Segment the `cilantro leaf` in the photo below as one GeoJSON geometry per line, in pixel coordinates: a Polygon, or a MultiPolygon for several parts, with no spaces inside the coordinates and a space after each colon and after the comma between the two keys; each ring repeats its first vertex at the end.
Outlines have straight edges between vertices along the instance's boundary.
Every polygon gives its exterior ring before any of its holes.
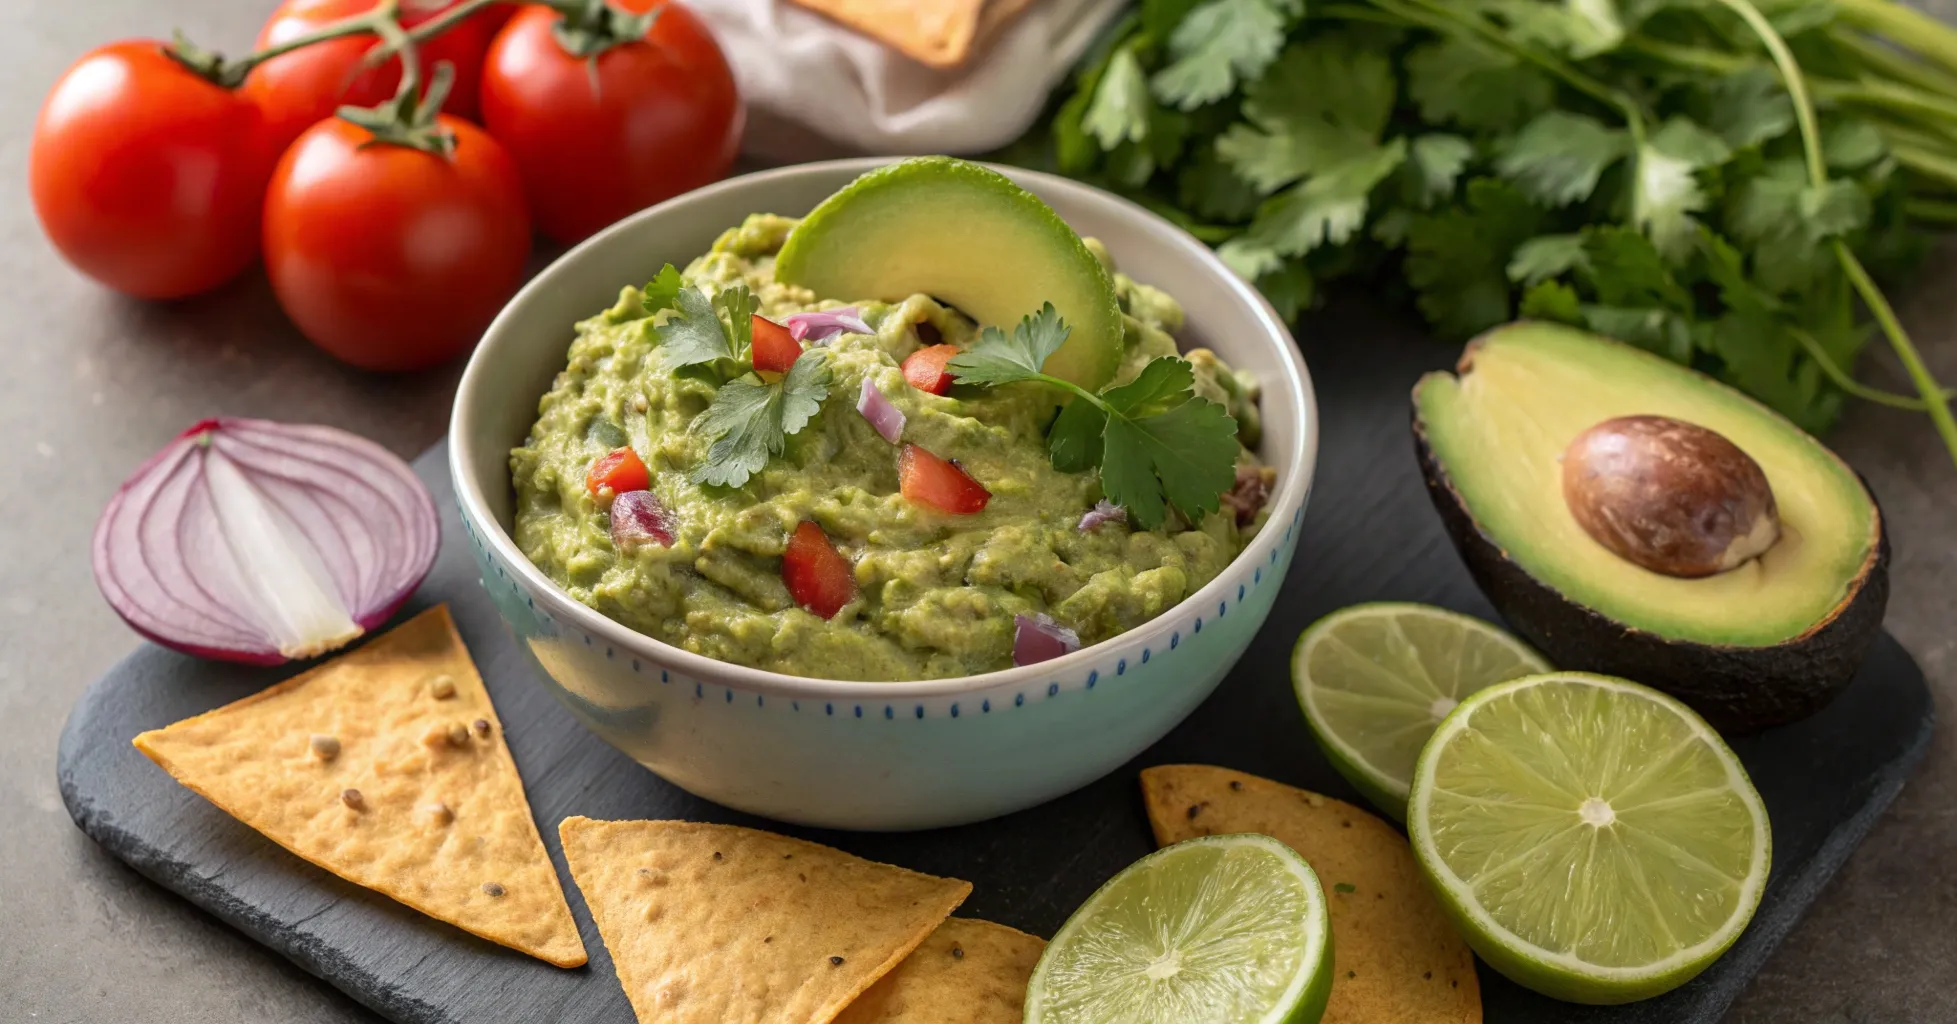
{"type": "Polygon", "coordinates": [[[1889,150],[1881,132],[1873,122],[1858,118],[1846,118],[1827,121],[1822,128],[1824,158],[1831,169],[1850,172],[1857,171],[1881,159],[1889,150]]]}
{"type": "Polygon", "coordinates": [[[1237,451],[1236,424],[1222,405],[1193,396],[1193,373],[1187,361],[1165,356],[1150,362],[1133,382],[1110,389],[1102,396],[1109,409],[1104,432],[1102,484],[1108,499],[1128,509],[1132,519],[1144,529],[1154,529],[1165,520],[1165,502],[1193,521],[1218,509],[1221,494],[1234,484],[1237,451]]]}
{"type": "Polygon", "coordinates": [[[1516,248],[1507,265],[1506,272],[1510,280],[1532,287],[1545,280],[1558,277],[1575,268],[1587,266],[1583,237],[1579,234],[1542,235],[1524,242],[1516,248]]]}
{"type": "Polygon", "coordinates": [[[738,488],[785,449],[786,438],[802,430],[819,411],[823,400],[827,398],[832,378],[825,351],[811,350],[800,355],[782,379],[771,383],[749,376],[724,383],[705,412],[694,422],[692,430],[713,440],[704,461],[691,473],[694,482],[738,488]]]}
{"type": "Polygon", "coordinates": [[[1055,468],[1063,472],[1086,472],[1100,465],[1103,457],[1103,436],[1107,423],[1107,414],[1099,404],[1084,397],[1076,397],[1062,409],[1049,429],[1048,446],[1051,461],[1055,468]]]}
{"type": "Polygon", "coordinates": [[[1482,178],[1468,183],[1465,204],[1416,217],[1409,229],[1405,273],[1416,292],[1416,303],[1428,320],[1448,338],[1465,338],[1510,318],[1512,289],[1504,270],[1517,246],[1538,233],[1545,214],[1514,186],[1499,180],[1482,178]]]}
{"type": "Polygon", "coordinates": [[[1726,225],[1732,236],[1753,251],[1753,271],[1766,289],[1779,295],[1803,289],[1834,263],[1824,242],[1857,229],[1868,222],[1871,210],[1867,196],[1854,181],[1836,180],[1819,189],[1809,184],[1801,164],[1792,158],[1769,163],[1763,173],[1745,183],[1727,208],[1726,225]]]}
{"type": "Polygon", "coordinates": [[[1153,77],[1151,84],[1158,100],[1177,109],[1190,110],[1226,97],[1239,82],[1256,78],[1270,65],[1282,46],[1288,23],[1301,12],[1302,0],[1209,0],[1184,16],[1168,39],[1168,51],[1174,62],[1153,77]]]}
{"type": "Polygon", "coordinates": [[[1625,26],[1612,0],[1566,0],[1562,3],[1545,3],[1540,0],[1491,0],[1488,7],[1501,15],[1511,34],[1521,41],[1581,59],[1605,53],[1616,48],[1625,38],[1625,26]]]}
{"type": "Polygon", "coordinates": [[[1627,307],[1659,306],[1679,312],[1691,312],[1691,296],[1679,282],[1651,241],[1639,233],[1621,227],[1605,225],[1585,230],[1586,279],[1604,305],[1627,307]]]}
{"type": "Polygon", "coordinates": [[[665,361],[677,368],[739,357],[717,312],[713,303],[697,289],[686,287],[675,292],[673,307],[676,313],[656,328],[665,361]]]}
{"type": "Polygon", "coordinates": [[[1351,238],[1364,223],[1371,191],[1406,159],[1406,140],[1398,136],[1387,144],[1319,173],[1264,203],[1247,231],[1247,237],[1283,255],[1300,256],[1326,243],[1342,244],[1351,238]]]}
{"type": "Polygon", "coordinates": [[[1125,141],[1144,142],[1149,136],[1149,111],[1153,105],[1144,74],[1133,47],[1129,45],[1116,50],[1093,93],[1093,98],[1083,114],[1081,124],[1083,130],[1096,139],[1104,150],[1112,150],[1125,141]]]}
{"type": "Polygon", "coordinates": [[[683,286],[683,281],[680,274],[673,264],[667,263],[662,268],[654,280],[646,285],[644,291],[644,305],[647,315],[653,315],[667,309],[675,308],[678,293],[683,286]]]}
{"type": "Polygon", "coordinates": [[[1564,282],[1553,280],[1545,280],[1530,288],[1524,295],[1520,305],[1519,314],[1523,318],[1553,321],[1578,326],[1585,326],[1579,298],[1574,288],[1564,282]]]}
{"type": "Polygon", "coordinates": [[[1554,85],[1542,72],[1520,63],[1517,59],[1454,35],[1440,41],[1421,45],[1410,52],[1404,62],[1408,77],[1408,92],[1425,120],[1434,124],[1454,124],[1466,129],[1493,132],[1509,131],[1551,106],[1554,101],[1554,85]]]}
{"type": "Polygon", "coordinates": [[[1453,192],[1458,179],[1474,155],[1473,145],[1459,136],[1442,133],[1434,133],[1414,137],[1409,148],[1409,166],[1416,171],[1421,190],[1420,200],[1421,206],[1428,206],[1453,192]]]}
{"type": "Polygon", "coordinates": [[[759,300],[754,297],[744,282],[736,283],[715,293],[713,307],[725,317],[725,321],[730,331],[730,341],[737,358],[744,358],[751,347],[752,316],[759,310],[759,300]]]}
{"type": "Polygon", "coordinates": [[[1182,205],[1202,217],[1220,221],[1244,221],[1253,214],[1264,193],[1238,175],[1217,153],[1214,146],[1204,146],[1177,177],[1178,195],[1182,205]]]}
{"type": "Polygon", "coordinates": [[[1651,238],[1657,249],[1669,259],[1680,260],[1692,250],[1698,224],[1691,214],[1704,209],[1707,198],[1694,173],[1699,169],[1721,163],[1730,158],[1731,150],[1722,139],[1685,118],[1676,116],[1665,123],[1638,152],[1630,218],[1651,238]]]}
{"type": "Polygon", "coordinates": [[[1223,243],[1216,251],[1218,257],[1240,277],[1247,281],[1256,281],[1268,274],[1276,272],[1283,264],[1284,258],[1270,245],[1256,241],[1247,236],[1239,236],[1223,243]]]}
{"type": "Polygon", "coordinates": [[[957,382],[994,385],[1041,379],[1044,362],[1065,343],[1071,331],[1049,301],[1036,313],[1025,316],[1010,336],[992,326],[986,327],[976,342],[946,364],[957,382]]]}
{"type": "Polygon", "coordinates": [[[1630,152],[1630,137],[1628,131],[1609,127],[1592,117],[1554,109],[1535,118],[1511,140],[1494,164],[1499,174],[1513,182],[1530,198],[1549,207],[1563,206],[1587,199],[1594,191],[1603,172],[1630,152]]]}
{"type": "Polygon", "coordinates": [[[1780,137],[1795,126],[1795,116],[1792,104],[1777,74],[1769,67],[1753,67],[1715,80],[1705,89],[1708,100],[1704,106],[1707,125],[1735,149],[1743,149],[1780,137]]]}
{"type": "Polygon", "coordinates": [[[1216,150],[1244,179],[1267,193],[1303,177],[1344,165],[1375,150],[1394,102],[1395,80],[1384,54],[1354,47],[1336,37],[1323,37],[1289,48],[1269,72],[1246,88],[1243,111],[1248,123],[1233,126],[1217,141],[1216,150]]]}
{"type": "Polygon", "coordinates": [[[1253,282],[1287,323],[1295,321],[1301,312],[1312,305],[1316,296],[1316,285],[1314,277],[1302,260],[1290,259],[1283,262],[1282,266],[1258,276],[1253,282]]]}

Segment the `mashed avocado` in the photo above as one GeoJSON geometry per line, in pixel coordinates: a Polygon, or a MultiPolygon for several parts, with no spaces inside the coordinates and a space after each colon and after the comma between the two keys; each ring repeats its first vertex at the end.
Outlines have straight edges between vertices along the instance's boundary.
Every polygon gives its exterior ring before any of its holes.
{"type": "MultiPolygon", "coordinates": [[[[706,375],[662,367],[654,326],[637,289],[626,289],[614,307],[583,323],[526,443],[510,455],[517,504],[515,539],[525,555],[577,600],[655,639],[722,661],[797,675],[858,680],[904,680],[956,676],[1011,667],[1015,614],[1045,613],[1077,632],[1085,645],[1107,639],[1164,612],[1221,572],[1263,521],[1262,511],[1238,519],[1229,506],[1193,525],[1174,518],[1158,531],[1137,531],[1118,521],[1079,531],[1080,518],[1101,496],[1097,475],[1054,470],[1043,437],[1054,407],[1051,393],[1032,384],[931,395],[908,385],[898,365],[922,344],[970,344],[978,329],[957,312],[919,294],[898,303],[855,302],[874,335],[844,334],[827,344],[835,384],[815,421],[788,439],[786,451],[737,489],[706,486],[688,479],[709,445],[689,428],[715,396],[715,382],[706,375]],[[903,439],[958,463],[993,495],[982,513],[957,517],[914,504],[900,495],[896,452],[855,409],[855,396],[866,375],[908,417],[903,439]],[[613,547],[607,510],[585,488],[589,463],[623,444],[634,448],[651,472],[651,490],[676,518],[673,546],[644,545],[625,556],[613,547]],[[853,566],[859,596],[828,621],[796,606],[780,576],[788,534],[805,518],[818,524],[853,566]]],[[[744,280],[769,318],[842,305],[775,281],[772,264],[794,220],[755,214],[683,271],[687,283],[709,291],[744,280]]],[[[1131,379],[1151,357],[1174,355],[1182,308],[1165,293],[1116,274],[1126,346],[1117,380],[1131,379]]],[[[1256,387],[1201,350],[1190,353],[1199,395],[1227,405],[1246,444],[1257,440],[1256,387]]],[[[1239,464],[1254,475],[1254,458],[1245,450],[1239,464]]]]}

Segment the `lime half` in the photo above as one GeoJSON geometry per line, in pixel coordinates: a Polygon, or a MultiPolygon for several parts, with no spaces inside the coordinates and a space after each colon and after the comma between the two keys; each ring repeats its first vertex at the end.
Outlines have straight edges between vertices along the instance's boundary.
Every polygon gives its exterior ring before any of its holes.
{"type": "Polygon", "coordinates": [[[1404,820],[1411,778],[1420,752],[1436,726],[1465,698],[1495,683],[1551,669],[1539,654],[1511,635],[1483,620],[1432,606],[1409,603],[1368,603],[1345,608],[1318,620],[1302,634],[1294,651],[1291,677],[1310,729],[1334,767],[1378,808],[1396,820],[1404,820]]]}
{"type": "Polygon", "coordinates": [[[1267,835],[1204,836],[1158,850],[1118,873],[1073,914],[1046,949],[1028,986],[1025,1024],[1315,1024],[1322,1018],[1332,983],[1332,947],[1325,898],[1315,873],[1295,851],[1267,835]]]}
{"type": "Polygon", "coordinates": [[[1530,676],[1490,688],[1469,698],[1441,724],[1418,762],[1409,809],[1409,829],[1415,856],[1472,948],[1506,976],[1538,992],[1568,1001],[1607,1004],[1646,998],[1673,989],[1700,973],[1732,944],[1750,921],[1766,883],[1771,859],[1770,825],[1765,807],[1735,755],[1699,716],[1674,699],[1641,685],[1605,676],[1567,672],[1530,676]]]}

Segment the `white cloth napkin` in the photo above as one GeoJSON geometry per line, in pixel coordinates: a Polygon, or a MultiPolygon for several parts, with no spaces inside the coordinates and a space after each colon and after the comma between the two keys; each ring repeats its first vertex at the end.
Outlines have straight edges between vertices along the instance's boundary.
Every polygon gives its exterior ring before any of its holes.
{"type": "Polygon", "coordinates": [[[960,69],[937,71],[786,0],[686,0],[714,29],[733,66],[751,114],[745,149],[750,156],[771,161],[805,160],[853,151],[873,154],[976,153],[1000,147],[1021,135],[1039,114],[1049,93],[1126,0],[1038,0],[960,69]]]}

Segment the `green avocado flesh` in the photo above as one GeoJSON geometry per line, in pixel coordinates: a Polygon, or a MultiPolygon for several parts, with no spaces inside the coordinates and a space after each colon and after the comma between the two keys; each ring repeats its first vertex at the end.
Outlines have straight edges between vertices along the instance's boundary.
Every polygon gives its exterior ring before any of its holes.
{"type": "Polygon", "coordinates": [[[1123,354],[1123,323],[1111,275],[1077,235],[1048,205],[1000,174],[969,162],[941,156],[909,160],[870,172],[826,200],[803,220],[780,251],[775,270],[780,281],[809,288],[819,299],[900,301],[913,294],[926,294],[961,311],[979,323],[1009,329],[1049,300],[1072,330],[1069,341],[1046,361],[1044,371],[1093,391],[1112,380],[1123,354]]]}
{"type": "Polygon", "coordinates": [[[1879,542],[1876,507],[1854,473],[1816,440],[1761,405],[1724,385],[1644,351],[1558,325],[1529,323],[1498,329],[1470,346],[1458,374],[1428,373],[1414,391],[1419,426],[1435,458],[1481,531],[1528,574],[1566,597],[1621,624],[1672,639],[1735,647],[1766,647],[1790,641],[1829,620],[1856,588],[1879,542]],[[1636,414],[1662,415],[1705,427],[1725,436],[1762,466],[1778,505],[1783,535],[1763,555],[1717,575],[1689,580],[1653,573],[1614,554],[1585,533],[1570,512],[1561,489],[1560,455],[1579,434],[1605,419],[1636,414]]]}

